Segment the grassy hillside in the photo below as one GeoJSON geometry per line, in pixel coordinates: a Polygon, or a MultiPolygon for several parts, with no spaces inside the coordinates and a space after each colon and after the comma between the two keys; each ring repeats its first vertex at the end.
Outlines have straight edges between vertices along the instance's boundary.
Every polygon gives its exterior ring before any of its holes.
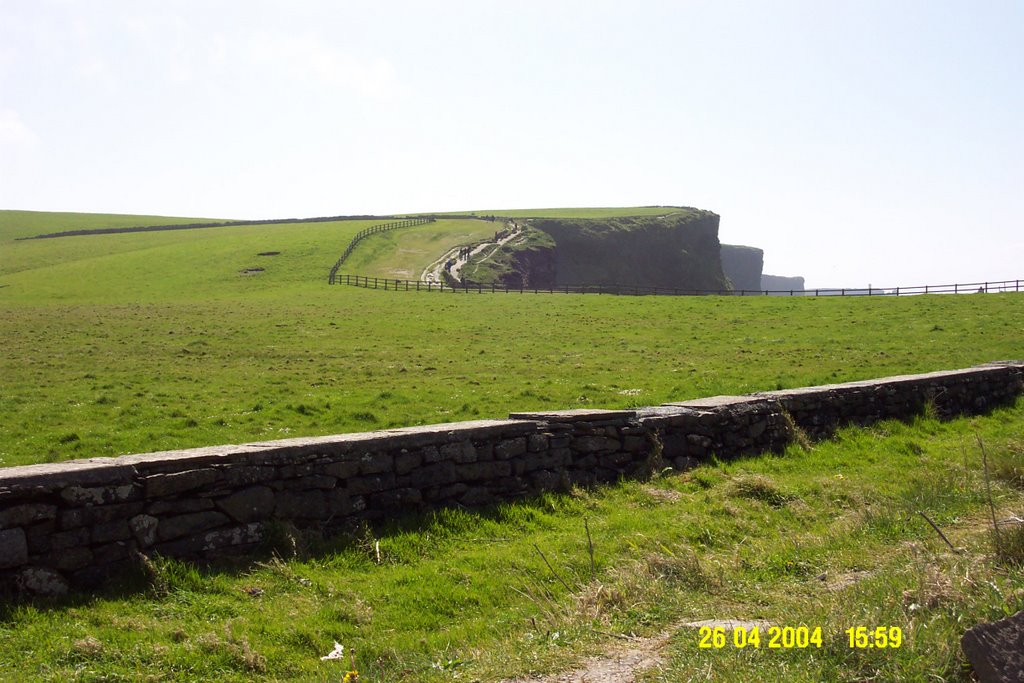
{"type": "Polygon", "coordinates": [[[245,227],[179,232],[88,236],[0,244],[7,266],[0,278],[0,459],[3,465],[338,432],[505,415],[508,411],[583,406],[618,407],[962,366],[995,359],[1024,357],[1022,298],[1012,295],[887,298],[621,298],[606,296],[509,296],[398,293],[325,285],[327,271],[349,239],[367,223],[349,222],[245,227]]]}
{"type": "Polygon", "coordinates": [[[31,237],[36,235],[83,229],[112,228],[208,222],[217,222],[225,219],[170,217],[162,216],[111,214],[24,211],[17,210],[0,210],[0,243],[17,238],[31,237]]]}
{"type": "Polygon", "coordinates": [[[401,279],[419,279],[423,270],[452,248],[489,238],[502,227],[502,223],[483,220],[442,220],[433,223],[377,234],[361,242],[343,266],[340,272],[363,275],[401,279]]]}

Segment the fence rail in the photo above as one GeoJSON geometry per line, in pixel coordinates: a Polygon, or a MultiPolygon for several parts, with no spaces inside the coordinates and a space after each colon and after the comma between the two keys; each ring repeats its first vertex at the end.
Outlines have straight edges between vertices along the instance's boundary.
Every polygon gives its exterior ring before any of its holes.
{"type": "Polygon", "coordinates": [[[430,281],[406,280],[349,274],[338,274],[333,268],[330,280],[330,284],[341,284],[366,288],[399,291],[431,291],[459,293],[543,293],[629,295],[694,296],[715,295],[742,296],[890,296],[930,294],[950,294],[1020,292],[1024,280],[1005,280],[1001,281],[885,288],[858,288],[783,290],[711,290],[620,285],[553,285],[541,287],[532,286],[518,287],[496,284],[457,284],[430,281]]]}
{"type": "Polygon", "coordinates": [[[408,227],[430,223],[436,220],[432,217],[425,217],[393,221],[374,225],[361,231],[354,236],[340,257],[331,269],[328,280],[329,284],[335,284],[337,277],[337,272],[340,267],[349,256],[360,241],[368,236],[404,227],[408,227]]]}

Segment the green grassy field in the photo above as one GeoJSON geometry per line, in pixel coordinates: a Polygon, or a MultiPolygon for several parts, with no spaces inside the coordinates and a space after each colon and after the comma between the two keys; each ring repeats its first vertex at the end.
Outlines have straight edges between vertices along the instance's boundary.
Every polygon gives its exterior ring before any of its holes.
{"type": "MultiPolygon", "coordinates": [[[[642,681],[731,680],[966,680],[957,640],[966,626],[1024,608],[1021,571],[1012,555],[998,563],[984,522],[986,503],[975,438],[980,435],[996,463],[995,497],[1002,516],[1020,513],[1024,402],[986,417],[947,423],[884,424],[781,456],[713,464],[691,472],[501,506],[478,513],[450,510],[333,540],[281,526],[259,562],[203,569],[163,559],[99,594],[0,604],[0,681],[342,680],[343,663],[320,661],[337,640],[355,650],[362,681],[497,681],[576,666],[588,656],[640,645],[634,638],[665,634],[660,666],[640,675],[642,681]],[[776,625],[822,627],[822,649],[699,649],[698,633],[679,624],[709,618],[763,619],[776,625]],[[899,626],[906,642],[899,650],[865,651],[843,645],[850,626],[899,626]],[[951,554],[915,512],[926,511],[965,552],[951,554]],[[583,519],[593,532],[596,567],[591,575],[583,519]],[[534,545],[553,563],[561,582],[546,567],[534,545]]],[[[242,227],[15,242],[14,237],[81,226],[41,214],[3,212],[0,219],[0,455],[4,465],[498,416],[513,410],[618,407],[957,367],[1024,355],[1024,299],[1015,294],[881,298],[676,298],[405,293],[326,285],[326,274],[353,234],[375,221],[242,227]]],[[[363,268],[397,268],[403,232],[361,245],[351,257],[363,268]]],[[[426,226],[407,232],[423,260],[435,239],[426,226]]],[[[137,225],[141,217],[119,217],[120,225],[137,225]]],[[[475,227],[454,221],[452,233],[475,227]]]]}
{"type": "MultiPolygon", "coordinates": [[[[5,228],[0,277],[0,376],[0,461],[6,465],[457,420],[503,416],[509,411],[587,406],[615,408],[726,393],[738,393],[956,367],[998,359],[1024,357],[1024,300],[1014,294],[899,298],[635,298],[589,295],[531,296],[385,292],[325,284],[328,270],[353,235],[371,222],[348,222],[88,236],[14,242],[5,228]]],[[[351,257],[369,269],[376,267],[362,253],[394,259],[395,249],[375,250],[374,239],[401,240],[402,230],[365,240],[351,257]]],[[[434,233],[410,228],[423,254],[434,233]]]]}
{"type": "Polygon", "coordinates": [[[409,280],[417,280],[425,269],[450,249],[492,237],[504,225],[500,221],[470,220],[442,220],[437,222],[378,234],[362,241],[342,267],[341,272],[362,275],[409,280]]]}

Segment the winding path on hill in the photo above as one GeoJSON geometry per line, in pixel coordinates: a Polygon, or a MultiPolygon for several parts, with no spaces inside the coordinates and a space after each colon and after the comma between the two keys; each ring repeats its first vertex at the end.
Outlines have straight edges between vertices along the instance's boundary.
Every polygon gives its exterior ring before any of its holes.
{"type": "Polygon", "coordinates": [[[442,282],[442,274],[445,269],[445,264],[451,260],[455,261],[449,271],[452,277],[459,281],[461,268],[466,265],[470,259],[489,248],[494,249],[486,258],[490,257],[493,253],[513,239],[521,235],[523,226],[511,221],[505,224],[511,228],[508,234],[496,241],[492,240],[484,241],[473,248],[467,256],[463,257],[458,256],[463,246],[457,246],[447,251],[443,255],[428,266],[420,275],[420,281],[442,282]]]}

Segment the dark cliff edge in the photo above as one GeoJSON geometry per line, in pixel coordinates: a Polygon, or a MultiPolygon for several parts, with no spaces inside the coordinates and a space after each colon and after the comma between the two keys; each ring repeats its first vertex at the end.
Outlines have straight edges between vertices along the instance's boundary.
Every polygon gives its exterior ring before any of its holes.
{"type": "Polygon", "coordinates": [[[763,249],[747,246],[721,244],[721,251],[722,267],[734,290],[758,291],[762,289],[763,249]]]}
{"type": "Polygon", "coordinates": [[[587,284],[722,290],[729,288],[722,267],[718,236],[719,216],[709,211],[687,210],[663,217],[631,217],[596,219],[532,219],[525,239],[515,241],[504,249],[504,254],[491,259],[489,267],[467,271],[468,280],[487,284],[493,282],[514,286],[541,287],[587,284]]]}

